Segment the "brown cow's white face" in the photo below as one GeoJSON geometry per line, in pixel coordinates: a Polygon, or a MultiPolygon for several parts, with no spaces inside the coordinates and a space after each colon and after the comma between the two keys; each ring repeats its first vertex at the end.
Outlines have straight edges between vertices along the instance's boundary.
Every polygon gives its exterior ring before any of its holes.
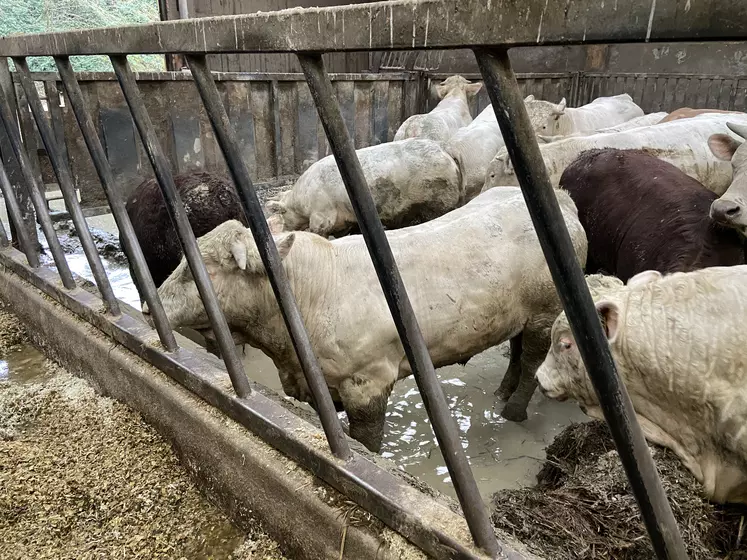
{"type": "MultiPolygon", "coordinates": [[[[747,236],[747,142],[740,142],[726,134],[714,134],[709,138],[708,143],[713,154],[720,159],[731,162],[733,171],[732,183],[724,194],[712,203],[710,210],[710,217],[717,222],[740,231],[743,235],[747,236]]],[[[747,126],[727,122],[728,127],[736,134],[747,139],[747,126]]]]}

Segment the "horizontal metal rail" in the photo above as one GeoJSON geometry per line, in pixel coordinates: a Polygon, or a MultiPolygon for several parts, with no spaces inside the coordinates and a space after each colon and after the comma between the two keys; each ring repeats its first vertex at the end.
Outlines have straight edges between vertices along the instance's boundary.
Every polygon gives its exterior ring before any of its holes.
{"type": "Polygon", "coordinates": [[[122,198],[119,194],[112,170],[86,105],[84,98],[68,57],[57,57],[55,60],[66,94],[95,167],[123,242],[123,249],[134,273],[138,291],[143,297],[148,305],[161,342],[167,351],[175,351],[178,346],[164,310],[122,198]]]}
{"type": "Polygon", "coordinates": [[[311,392],[319,416],[333,454],[342,459],[348,459],[351,453],[331,396],[323,375],[312,349],[311,344],[287,276],[284,270],[274,241],[252,182],[246,163],[242,158],[237,138],[221,100],[217,87],[211,76],[205,56],[187,56],[187,61],[236,187],[258,249],[304,375],[311,392]]]}
{"type": "Polygon", "coordinates": [[[486,46],[566,45],[571,44],[673,41],[738,40],[747,38],[747,4],[741,0],[703,0],[688,3],[677,0],[629,0],[617,3],[594,0],[569,0],[565,2],[542,0],[524,0],[520,3],[495,0],[400,0],[322,8],[294,9],[263,13],[172,21],[124,27],[30,35],[0,37],[0,53],[12,56],[164,53],[309,52],[346,52],[372,50],[444,49],[486,46]]]}
{"type": "MultiPolygon", "coordinates": [[[[251,389],[228,326],[201,255],[181,198],[176,188],[170,166],[156,135],[154,127],[148,113],[128,62],[126,56],[111,56],[110,59],[144,147],[153,168],[170,216],[179,238],[186,259],[191,271],[233,386],[238,396],[243,397],[250,393],[251,389]]],[[[134,236],[126,241],[132,245],[138,241],[134,236]]]]}

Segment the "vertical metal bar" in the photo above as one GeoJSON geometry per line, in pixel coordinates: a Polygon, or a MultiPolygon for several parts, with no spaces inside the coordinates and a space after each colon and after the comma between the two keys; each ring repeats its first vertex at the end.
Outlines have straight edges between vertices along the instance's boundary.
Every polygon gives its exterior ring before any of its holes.
{"type": "Polygon", "coordinates": [[[189,266],[199,292],[236,394],[241,398],[251,393],[251,389],[232,337],[200,253],[197,243],[181,199],[175,185],[169,163],[158,141],[154,127],[146,109],[126,56],[117,55],[110,57],[118,81],[154,170],[156,178],[164,197],[168,211],[176,230],[189,266]]]}
{"type": "Polygon", "coordinates": [[[55,233],[45,198],[40,187],[37,183],[33,170],[26,154],[8,102],[8,95],[4,87],[0,86],[0,116],[17,160],[26,186],[26,190],[32,202],[43,232],[46,238],[63,285],[67,289],[71,290],[76,288],[75,282],[65,258],[63,250],[55,233]]]}
{"type": "Polygon", "coordinates": [[[69,169],[56,142],[54,132],[46,116],[33,80],[24,57],[13,57],[21,86],[25,94],[47,153],[56,176],[64,199],[95,281],[104,301],[107,310],[113,315],[120,315],[119,305],[110,283],[79,203],[71,174],[69,169]]]}
{"type": "Polygon", "coordinates": [[[24,227],[23,216],[20,206],[3,164],[0,159],[0,189],[4,198],[8,215],[10,222],[13,226],[15,234],[18,238],[19,246],[26,256],[29,266],[37,269],[40,265],[39,256],[37,251],[38,245],[33,241],[29,237],[26,227],[24,227]]]}
{"type": "Polygon", "coordinates": [[[252,182],[248,168],[241,155],[237,138],[210,72],[204,55],[185,55],[193,76],[240,197],[252,232],[303,372],[311,392],[324,430],[333,454],[342,459],[347,459],[351,453],[326,382],[315,356],[294,295],[278,254],[277,249],[252,182]]]}
{"type": "Polygon", "coordinates": [[[487,88],[529,211],[547,262],[602,409],[640,509],[657,557],[669,559],[688,558],[682,538],[624,384],[620,380],[582,270],[575,257],[574,249],[552,187],[524,104],[520,95],[506,50],[475,50],[478,65],[487,88]]]}
{"type": "Polygon", "coordinates": [[[132,267],[138,287],[147,303],[162,344],[167,351],[174,352],[178,346],[164,310],[122,198],[117,191],[117,187],[112,170],[88,110],[79,84],[76,78],[68,57],[55,57],[55,61],[70,104],[97,172],[114,218],[123,241],[123,249],[127,256],[132,267]]]}
{"type": "MultiPolygon", "coordinates": [[[[35,210],[31,198],[19,179],[20,171],[20,166],[11,154],[12,150],[9,137],[4,132],[4,127],[0,126],[0,155],[6,168],[6,172],[10,181],[21,211],[22,223],[26,231],[26,235],[33,243],[35,252],[38,253],[41,248],[37,234],[35,210]]],[[[14,119],[16,130],[18,130],[16,93],[8,64],[8,58],[0,56],[0,85],[7,93],[7,102],[10,103],[9,110],[14,119]]],[[[11,221],[11,235],[14,236],[14,241],[20,241],[21,237],[13,229],[17,226],[11,221]]]]}
{"type": "Polygon", "coordinates": [[[461,444],[459,433],[438,380],[424,339],[398,269],[351,139],[335,97],[332,85],[319,54],[299,54],[298,57],[317,108],[358,222],[419,389],[425,406],[475,543],[493,556],[498,553],[498,547],[493,528],[461,444]]]}
{"type": "Polygon", "coordinates": [[[0,248],[6,248],[10,246],[10,242],[3,224],[2,225],[2,221],[0,221],[0,248]]]}

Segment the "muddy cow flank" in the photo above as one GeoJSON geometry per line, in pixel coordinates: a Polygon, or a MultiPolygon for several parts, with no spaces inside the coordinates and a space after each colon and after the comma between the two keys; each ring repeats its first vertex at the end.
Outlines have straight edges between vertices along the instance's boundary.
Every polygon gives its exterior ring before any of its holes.
{"type": "MultiPolygon", "coordinates": [[[[392,229],[412,225],[438,217],[460,205],[463,199],[460,171],[454,159],[435,141],[419,138],[386,143],[357,150],[357,155],[381,220],[385,227],[392,229]]],[[[358,225],[355,214],[334,157],[329,155],[311,165],[290,189],[265,204],[272,222],[279,225],[286,231],[308,230],[323,236],[342,236],[358,225]]]]}
{"type": "Polygon", "coordinates": [[[672,165],[641,151],[606,149],[584,152],[563,172],[559,186],[569,193],[577,206],[580,220],[588,237],[587,273],[610,273],[625,281],[642,271],[681,272],[712,266],[727,266],[744,264],[744,241],[738,233],[711,221],[708,211],[716,195],[672,165]]]}
{"type": "MultiPolygon", "coordinates": [[[[162,193],[155,179],[149,179],[142,182],[127,200],[126,208],[144,255],[147,264],[156,286],[160,286],[178,265],[182,257],[182,248],[168,212],[162,193]]],[[[238,220],[246,224],[241,204],[235,189],[230,180],[222,176],[206,172],[193,172],[175,175],[174,179],[177,190],[183,202],[186,213],[195,236],[200,237],[227,220],[238,220]]],[[[137,283],[136,276],[132,274],[133,281],[137,283]]],[[[124,239],[120,237],[120,244],[124,243],[124,239]]]]}
{"type": "MultiPolygon", "coordinates": [[[[731,267],[713,267],[690,272],[667,275],[645,272],[643,278],[633,277],[627,285],[597,293],[594,297],[618,371],[628,390],[644,434],[653,442],[673,450],[702,485],[706,497],[717,502],[747,502],[747,335],[743,325],[747,312],[747,265],[731,267]]],[[[553,325],[550,351],[536,374],[540,387],[547,396],[558,399],[575,398],[590,416],[602,419],[602,413],[565,315],[561,314],[553,325]]]]}
{"type": "Polygon", "coordinates": [[[435,87],[440,101],[437,106],[428,113],[412,115],[401,124],[394,137],[395,141],[411,138],[425,138],[440,142],[445,142],[460,128],[469,124],[472,120],[469,107],[469,100],[477,94],[482,87],[482,83],[471,83],[461,76],[454,74],[435,87]]]}
{"type": "MultiPolygon", "coordinates": [[[[522,334],[521,372],[513,382],[503,416],[519,420],[526,419],[526,407],[536,386],[534,373],[547,351],[550,325],[562,309],[520,189],[496,189],[433,221],[386,233],[435,367],[465,362],[475,354],[522,334]]],[[[412,373],[362,237],[357,235],[331,241],[305,231],[279,234],[275,239],[314,349],[335,400],[341,403],[349,418],[351,436],[377,451],[382,441],[387,401],[395,381],[412,373]]],[[[226,222],[199,240],[200,251],[213,278],[218,299],[231,327],[243,330],[251,345],[262,350],[275,362],[285,393],[305,402],[311,398],[251,234],[237,222],[226,222]]],[[[206,327],[208,319],[191,276],[183,273],[187,265],[184,260],[158,291],[172,326],[206,327]]],[[[557,196],[580,264],[585,264],[586,238],[569,195],[559,192],[557,196]]]]}

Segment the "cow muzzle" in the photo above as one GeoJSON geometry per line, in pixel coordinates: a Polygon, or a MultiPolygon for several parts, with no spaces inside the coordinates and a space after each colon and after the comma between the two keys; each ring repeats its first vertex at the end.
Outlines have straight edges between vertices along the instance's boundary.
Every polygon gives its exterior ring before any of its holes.
{"type": "Polygon", "coordinates": [[[711,219],[720,224],[733,227],[747,225],[744,219],[744,214],[742,205],[735,201],[731,200],[717,199],[712,204],[710,208],[710,215],[711,219]]]}

